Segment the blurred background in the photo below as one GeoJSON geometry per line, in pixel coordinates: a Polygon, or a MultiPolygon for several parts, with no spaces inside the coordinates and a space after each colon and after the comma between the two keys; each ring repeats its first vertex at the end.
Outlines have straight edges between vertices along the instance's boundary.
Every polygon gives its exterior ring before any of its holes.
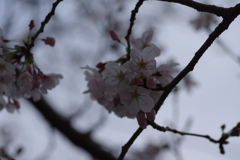
{"type": "MultiPolygon", "coordinates": [[[[55,37],[56,43],[54,47],[47,46],[41,40],[37,40],[32,50],[37,64],[42,71],[47,74],[54,73],[64,75],[59,85],[43,97],[54,113],[61,115],[60,119],[67,123],[58,123],[60,127],[67,125],[73,127],[79,134],[86,135],[86,139],[80,139],[75,143],[50,120],[46,119],[44,113],[48,113],[53,117],[50,112],[41,111],[41,103],[33,105],[29,100],[24,99],[20,100],[21,110],[12,114],[3,109],[0,114],[0,140],[1,156],[3,160],[9,157],[19,160],[81,160],[104,159],[96,156],[94,152],[95,148],[90,145],[89,149],[81,147],[75,144],[87,144],[89,140],[102,151],[116,157],[120,154],[121,148],[129,139],[138,127],[137,121],[125,118],[120,118],[113,114],[110,114],[87,94],[83,94],[87,89],[83,67],[87,66],[94,67],[100,62],[113,61],[125,54],[124,46],[112,40],[109,34],[109,30],[114,29],[119,35],[121,40],[126,44],[125,37],[128,29],[131,12],[138,1],[96,0],[87,1],[83,0],[65,0],[58,5],[55,14],[45,28],[44,32],[37,38],[55,37]]],[[[238,17],[231,25],[207,51],[196,66],[193,72],[180,83],[177,88],[166,100],[156,118],[156,123],[163,126],[169,126],[178,130],[201,134],[207,134],[217,140],[221,135],[221,125],[226,124],[226,131],[232,129],[240,120],[239,114],[240,94],[240,60],[239,33],[240,20],[238,17]]],[[[130,39],[140,38],[143,32],[150,29],[154,30],[154,36],[152,42],[161,49],[161,56],[157,58],[158,65],[173,60],[179,63],[178,70],[180,71],[185,67],[208,36],[222,19],[209,14],[201,14],[195,10],[178,4],[155,1],[145,1],[137,14],[132,34],[130,39]]],[[[182,137],[171,133],[156,131],[149,125],[133,144],[126,156],[127,160],[200,160],[204,159],[219,160],[235,160],[239,159],[240,138],[229,138],[229,144],[225,146],[225,155],[220,154],[218,146],[202,138],[186,136],[182,137]]],[[[0,0],[0,23],[5,39],[18,40],[18,42],[7,43],[7,46],[22,45],[21,40],[25,39],[29,31],[28,23],[33,19],[35,24],[32,34],[37,31],[45,17],[51,9],[53,0],[44,1],[32,0],[0,0]]],[[[211,0],[207,1],[198,0],[201,2],[224,7],[231,7],[236,5],[239,1],[211,0]]],[[[42,105],[43,109],[47,105],[42,105]]]]}

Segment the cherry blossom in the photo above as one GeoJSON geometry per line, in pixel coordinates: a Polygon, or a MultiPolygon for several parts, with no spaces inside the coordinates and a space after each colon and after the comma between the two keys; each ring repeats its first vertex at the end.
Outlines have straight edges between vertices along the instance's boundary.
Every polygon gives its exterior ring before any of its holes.
{"type": "Polygon", "coordinates": [[[38,89],[36,88],[29,90],[24,93],[24,97],[28,98],[32,98],[34,102],[35,102],[41,99],[41,95],[38,89]]]}
{"type": "Polygon", "coordinates": [[[136,117],[136,114],[131,114],[126,107],[123,106],[125,105],[121,105],[116,107],[115,108],[114,106],[113,111],[118,117],[123,118],[123,117],[134,118],[136,117]]]}
{"type": "Polygon", "coordinates": [[[140,110],[144,112],[150,112],[153,107],[154,107],[154,103],[153,99],[149,96],[149,91],[146,89],[142,87],[132,86],[129,87],[124,89],[120,94],[121,104],[122,102],[131,114],[135,114],[139,112],[140,110]]]}
{"type": "Polygon", "coordinates": [[[59,80],[63,78],[63,76],[59,74],[54,74],[46,75],[40,72],[37,74],[31,74],[28,72],[22,72],[18,77],[16,82],[19,89],[18,90],[14,90],[13,97],[18,99],[19,98],[23,97],[30,98],[32,97],[34,101],[40,100],[41,96],[40,92],[44,94],[47,94],[47,90],[52,90],[55,86],[59,84],[60,82],[59,80]]]}
{"type": "Polygon", "coordinates": [[[155,91],[149,90],[149,94],[151,98],[152,97],[154,101],[155,105],[156,104],[158,100],[161,96],[163,92],[164,91],[155,91]]]}
{"type": "Polygon", "coordinates": [[[6,74],[0,74],[0,94],[5,94],[10,95],[13,90],[13,86],[14,78],[12,75],[6,74]]]}
{"type": "MultiPolygon", "coordinates": [[[[155,58],[160,55],[160,50],[155,45],[150,43],[153,35],[153,31],[147,31],[142,34],[142,37],[135,40],[135,48],[131,49],[129,60],[125,56],[115,61],[110,61],[106,63],[99,63],[96,65],[96,69],[88,67],[84,67],[87,82],[88,90],[83,93],[90,93],[91,98],[95,100],[107,109],[109,113],[114,112],[118,117],[136,118],[140,127],[144,130],[147,126],[147,121],[154,121],[156,113],[154,109],[155,105],[161,96],[163,92],[154,90],[160,88],[171,82],[177,63],[171,62],[163,64],[158,67],[155,58]]],[[[114,31],[110,31],[110,34],[113,40],[118,40],[118,35],[114,31]]]]}
{"type": "Polygon", "coordinates": [[[12,64],[11,64],[7,62],[1,58],[0,59],[0,74],[12,74],[10,75],[15,74],[15,70],[12,64]]]}
{"type": "Polygon", "coordinates": [[[155,48],[151,47],[147,47],[142,50],[144,51],[141,51],[137,49],[133,49],[130,55],[132,59],[132,60],[129,61],[129,65],[132,70],[133,71],[139,74],[143,74],[148,75],[152,74],[152,73],[156,67],[156,60],[154,58],[160,55],[160,52],[155,48]]]}
{"type": "Polygon", "coordinates": [[[45,75],[43,79],[43,81],[40,88],[41,92],[45,94],[47,93],[47,89],[50,90],[51,90],[60,83],[60,80],[58,80],[63,78],[63,76],[59,74],[51,74],[49,75],[45,75]]]}
{"type": "MultiPolygon", "coordinates": [[[[8,47],[12,49],[8,54],[8,50],[6,50],[6,53],[2,54],[2,48],[4,42],[11,42],[11,40],[7,40],[3,38],[2,30],[0,27],[0,56],[1,54],[0,61],[0,108],[6,108],[11,114],[15,110],[21,108],[17,100],[18,99],[24,97],[29,98],[33,98],[34,101],[40,100],[41,96],[41,93],[46,94],[48,89],[49,91],[58,85],[63,77],[59,74],[53,74],[47,75],[43,73],[37,65],[34,60],[34,56],[27,47],[31,46],[31,37],[30,32],[34,26],[34,21],[32,20],[29,25],[29,35],[24,40],[20,40],[24,45],[16,45],[13,47],[8,47]]],[[[42,39],[45,43],[49,45],[54,46],[55,42],[55,38],[47,37],[46,39],[42,39]]]]}
{"type": "Polygon", "coordinates": [[[101,98],[99,97],[103,97],[103,92],[105,91],[106,85],[105,87],[105,82],[102,78],[100,73],[95,69],[91,68],[87,66],[87,67],[82,68],[85,69],[89,70],[92,72],[86,71],[84,72],[86,76],[86,78],[85,78],[88,82],[87,87],[88,85],[88,90],[83,93],[90,93],[91,98],[96,99],[101,98]]]}
{"type": "Polygon", "coordinates": [[[173,80],[173,76],[172,76],[176,71],[175,66],[176,66],[179,64],[174,62],[169,62],[166,64],[162,65],[157,68],[157,74],[156,78],[158,82],[159,83],[163,85],[164,86],[171,82],[173,80]]]}
{"type": "Polygon", "coordinates": [[[142,34],[141,38],[137,38],[134,42],[136,48],[142,51],[145,47],[147,47],[151,46],[150,42],[152,39],[153,34],[153,30],[149,30],[151,31],[146,31],[142,34]]]}
{"type": "Polygon", "coordinates": [[[30,73],[26,72],[25,72],[21,74],[20,74],[18,78],[17,79],[17,84],[20,89],[25,91],[27,90],[31,90],[33,86],[32,82],[33,78],[33,77],[30,73]]]}
{"type": "Polygon", "coordinates": [[[120,88],[127,86],[127,85],[130,80],[132,76],[132,73],[129,68],[129,62],[124,63],[122,66],[120,66],[115,62],[107,62],[106,66],[104,67],[110,72],[107,75],[106,82],[113,86],[122,87],[120,88]]]}

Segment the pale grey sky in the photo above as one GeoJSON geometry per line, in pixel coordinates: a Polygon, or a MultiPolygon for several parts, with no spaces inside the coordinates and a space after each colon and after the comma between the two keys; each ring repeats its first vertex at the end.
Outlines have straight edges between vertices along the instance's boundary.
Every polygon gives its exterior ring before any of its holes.
{"type": "MultiPolygon", "coordinates": [[[[156,121],[159,124],[164,126],[169,125],[172,118],[173,110],[179,109],[179,116],[176,123],[177,129],[181,130],[189,117],[194,120],[189,132],[203,134],[207,134],[216,139],[221,135],[220,125],[226,124],[226,131],[230,130],[240,119],[239,112],[240,96],[240,63],[238,64],[228,57],[215,42],[207,51],[196,66],[194,70],[191,74],[198,84],[189,94],[186,90],[180,92],[177,105],[173,101],[173,97],[169,96],[157,116],[156,121]]],[[[63,74],[64,78],[57,87],[50,91],[46,97],[54,106],[57,111],[67,116],[75,112],[85,101],[89,100],[89,95],[81,93],[86,90],[86,85],[84,71],[79,68],[88,65],[93,67],[98,61],[98,57],[103,61],[116,60],[117,55],[109,51],[101,56],[98,50],[102,36],[94,26],[87,26],[91,22],[87,22],[78,27],[74,26],[80,21],[77,16],[66,16],[75,14],[75,6],[71,5],[72,1],[64,1],[58,6],[56,14],[60,20],[64,21],[69,33],[63,36],[59,33],[49,32],[53,29],[47,27],[46,32],[42,36],[52,36],[56,38],[56,44],[54,49],[39,43],[35,50],[36,59],[41,69],[47,73],[58,73],[63,74]],[[73,29],[69,28],[73,25],[73,29]]],[[[15,134],[13,147],[23,144],[25,151],[17,160],[33,160],[42,155],[50,142],[49,157],[45,160],[70,160],[74,159],[85,160],[90,160],[89,155],[84,151],[78,149],[57,131],[52,131],[40,114],[25,102],[21,101],[22,107],[19,114],[15,113],[12,115],[5,111],[1,111],[0,121],[4,124],[6,123],[15,134]]],[[[162,61],[172,57],[179,65],[180,70],[185,67],[196,51],[203,43],[208,36],[207,32],[194,30],[189,24],[190,20],[196,17],[197,13],[195,10],[176,4],[170,3],[169,6],[176,10],[169,18],[161,16],[161,20],[155,20],[156,26],[153,43],[157,43],[163,45],[165,50],[158,60],[162,61]]],[[[137,121],[125,118],[121,119],[112,114],[108,114],[107,111],[102,111],[101,106],[95,102],[84,104],[89,108],[84,116],[75,119],[73,125],[81,131],[88,130],[89,125],[96,123],[98,119],[99,113],[103,112],[107,119],[105,123],[94,133],[94,139],[110,148],[114,148],[117,153],[120,153],[122,145],[124,145],[138,127],[137,121]]],[[[185,136],[180,150],[184,160],[239,160],[240,138],[230,138],[229,144],[225,146],[226,155],[220,155],[218,145],[212,143],[205,139],[196,137],[185,136]]],[[[134,150],[143,148],[147,143],[151,142],[155,144],[159,143],[163,140],[169,140],[171,143],[172,133],[162,133],[153,129],[149,125],[131,147],[130,152],[134,150]]],[[[232,24],[227,31],[219,37],[225,43],[236,53],[240,55],[239,39],[240,35],[239,29],[240,23],[240,18],[237,18],[232,24]]],[[[140,9],[139,19],[144,21],[144,16],[149,17],[162,10],[164,6],[162,2],[146,1],[140,9]]],[[[123,15],[118,16],[128,27],[128,19],[136,1],[131,1],[128,5],[123,15]]],[[[209,1],[209,3],[225,7],[234,6],[238,1],[214,0],[209,1]]],[[[144,22],[139,21],[134,27],[136,38],[141,37],[142,32],[146,30],[144,22]]],[[[22,23],[18,25],[26,29],[31,16],[22,18],[22,23]]],[[[44,4],[39,21],[43,18],[51,7],[44,4]]],[[[22,35],[22,32],[18,33],[15,28],[8,38],[17,39],[16,35],[22,35]]],[[[175,158],[172,152],[168,152],[165,159],[170,160],[175,158]]],[[[2,24],[4,16],[0,18],[0,28],[2,24]]],[[[26,16],[31,12],[25,12],[26,16]]],[[[48,24],[54,28],[54,24],[48,24]]]]}

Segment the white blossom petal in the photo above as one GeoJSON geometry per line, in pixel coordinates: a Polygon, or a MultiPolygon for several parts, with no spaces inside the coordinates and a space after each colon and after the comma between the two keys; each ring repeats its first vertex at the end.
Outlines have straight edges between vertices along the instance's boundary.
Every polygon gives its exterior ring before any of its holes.
{"type": "Polygon", "coordinates": [[[138,113],[140,109],[139,108],[139,102],[137,100],[133,99],[130,105],[130,106],[127,107],[129,112],[132,114],[137,114],[138,113]]]}
{"type": "Polygon", "coordinates": [[[141,40],[142,38],[143,43],[148,44],[152,39],[153,34],[153,30],[149,30],[151,31],[145,31],[142,35],[141,40]]]}
{"type": "Polygon", "coordinates": [[[151,111],[151,110],[154,106],[154,102],[152,98],[150,96],[142,95],[140,99],[139,97],[139,107],[141,111],[146,112],[146,113],[151,111]]]}
{"type": "Polygon", "coordinates": [[[116,73],[118,73],[120,69],[120,67],[116,62],[110,61],[106,63],[105,68],[113,74],[116,75],[116,73]]]}
{"type": "Polygon", "coordinates": [[[137,49],[133,49],[131,53],[130,54],[131,57],[133,61],[138,62],[140,62],[142,60],[142,56],[141,51],[137,49]]]}
{"type": "Polygon", "coordinates": [[[148,47],[144,48],[142,52],[144,60],[149,61],[160,55],[160,50],[156,47],[148,47]]]}
{"type": "Polygon", "coordinates": [[[143,50],[144,46],[144,44],[141,38],[138,38],[134,40],[135,47],[140,50],[143,50]]]}

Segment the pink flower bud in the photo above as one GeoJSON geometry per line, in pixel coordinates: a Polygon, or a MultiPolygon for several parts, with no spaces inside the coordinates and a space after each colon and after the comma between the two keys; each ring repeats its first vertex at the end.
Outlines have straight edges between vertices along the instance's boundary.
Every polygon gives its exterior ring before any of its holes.
{"type": "Polygon", "coordinates": [[[34,20],[31,20],[29,25],[29,29],[31,30],[33,30],[31,29],[35,27],[34,20]]]}
{"type": "Polygon", "coordinates": [[[116,96],[113,101],[114,105],[114,107],[120,106],[124,105],[120,102],[120,96],[118,92],[116,95],[116,96]]]}
{"type": "Polygon", "coordinates": [[[142,79],[139,77],[135,78],[138,80],[136,80],[138,85],[143,85],[144,84],[142,79]]]}
{"type": "Polygon", "coordinates": [[[55,43],[55,39],[51,37],[47,37],[46,39],[42,39],[45,43],[46,44],[51,46],[54,47],[55,43]]]}
{"type": "Polygon", "coordinates": [[[132,85],[136,83],[136,79],[134,77],[132,80],[131,78],[130,84],[132,85]]]}
{"type": "Polygon", "coordinates": [[[137,120],[139,125],[142,129],[146,129],[147,125],[147,121],[144,113],[140,111],[137,115],[137,120]]]}
{"type": "Polygon", "coordinates": [[[157,85],[156,78],[154,77],[148,77],[147,80],[147,87],[152,88],[156,88],[156,83],[157,85]]]}
{"type": "Polygon", "coordinates": [[[135,84],[139,85],[143,85],[144,84],[142,79],[140,77],[136,77],[134,78],[130,81],[130,85],[131,84],[137,85],[135,84]]]}
{"type": "Polygon", "coordinates": [[[18,101],[14,100],[14,104],[18,110],[19,108],[20,110],[20,105],[18,101]]]}
{"type": "Polygon", "coordinates": [[[39,88],[43,81],[44,77],[44,75],[40,73],[36,74],[31,76],[33,77],[32,81],[32,87],[35,88],[39,88]]]}
{"type": "Polygon", "coordinates": [[[119,38],[118,33],[117,35],[116,31],[112,30],[109,31],[111,32],[109,32],[112,39],[112,40],[116,41],[120,41],[119,38]]]}
{"type": "Polygon", "coordinates": [[[221,127],[221,128],[223,132],[226,127],[226,125],[224,123],[221,127]]]}
{"type": "Polygon", "coordinates": [[[101,69],[103,69],[106,64],[107,63],[103,63],[99,62],[96,66],[96,68],[101,69]]]}
{"type": "Polygon", "coordinates": [[[155,119],[156,112],[153,108],[151,111],[151,112],[146,113],[147,119],[150,121],[154,121],[155,119]]]}

